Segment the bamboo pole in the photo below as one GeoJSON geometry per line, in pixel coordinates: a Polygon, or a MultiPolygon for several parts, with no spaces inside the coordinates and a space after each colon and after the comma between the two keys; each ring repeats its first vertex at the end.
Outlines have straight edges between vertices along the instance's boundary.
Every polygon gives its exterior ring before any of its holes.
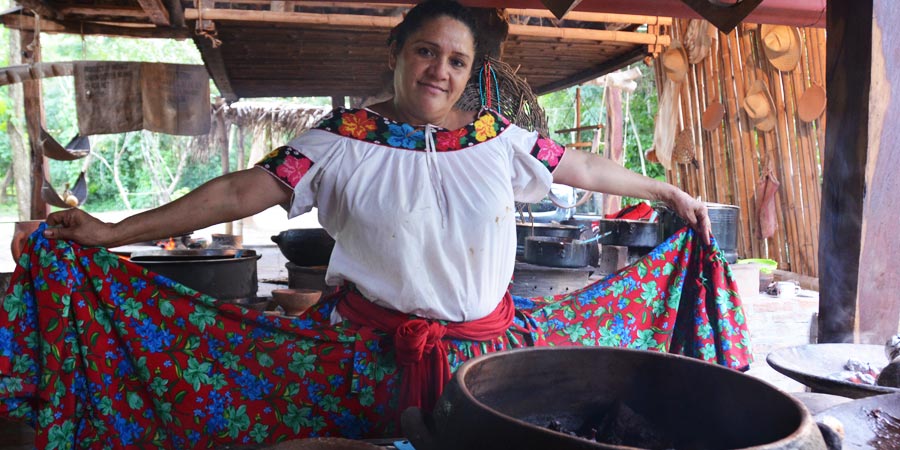
{"type": "MultiPolygon", "coordinates": [[[[795,134],[799,150],[795,153],[800,173],[801,192],[803,204],[802,213],[799,217],[802,221],[802,228],[805,239],[804,246],[802,273],[806,275],[816,274],[817,256],[814,243],[817,239],[818,233],[817,225],[818,217],[818,210],[816,206],[820,201],[815,195],[814,187],[816,178],[815,171],[811,165],[809,156],[813,153],[814,147],[810,139],[812,128],[809,124],[802,121],[797,115],[799,97],[807,88],[812,69],[811,64],[801,64],[800,71],[793,76],[794,105],[791,122],[795,128],[795,134]]],[[[806,44],[803,51],[808,55],[802,61],[809,63],[809,41],[807,32],[806,44]]]]}
{"type": "Polygon", "coordinates": [[[784,192],[781,212],[786,226],[786,243],[783,247],[790,261],[792,271],[796,272],[800,271],[802,256],[802,244],[803,240],[798,222],[798,205],[800,205],[799,195],[797,191],[797,170],[792,157],[794,147],[787,124],[788,120],[788,106],[789,100],[787,87],[789,83],[784,80],[792,75],[773,70],[771,74],[772,85],[776,104],[776,126],[774,139],[781,170],[781,182],[784,192]]]}
{"type": "Polygon", "coordinates": [[[74,66],[72,62],[61,62],[59,63],[41,63],[18,65],[0,68],[0,86],[22,82],[28,80],[33,80],[61,76],[71,76],[74,72],[74,66]]]}
{"type": "MultiPolygon", "coordinates": [[[[565,20],[581,21],[586,22],[615,23],[659,25],[671,25],[674,20],[670,17],[644,15],[601,13],[575,11],[571,11],[565,15],[565,20]]],[[[542,18],[555,18],[555,16],[551,11],[542,9],[505,8],[506,14],[542,18]]]]}
{"type": "Polygon", "coordinates": [[[733,80],[731,88],[733,92],[732,100],[734,101],[733,110],[737,130],[735,138],[741,145],[732,153],[736,174],[742,195],[742,204],[747,205],[745,219],[751,226],[752,235],[749,236],[752,254],[767,258],[768,254],[763,242],[755,237],[758,233],[757,211],[754,203],[755,181],[759,174],[756,162],[757,147],[755,142],[753,128],[743,111],[742,104],[745,95],[747,83],[745,79],[745,51],[742,47],[742,42],[748,34],[742,27],[729,35],[731,58],[731,68],[733,80]]]}
{"type": "Polygon", "coordinates": [[[806,156],[811,152],[809,137],[810,129],[809,125],[799,120],[796,114],[797,96],[802,94],[806,87],[803,81],[806,77],[806,70],[804,69],[793,77],[792,89],[795,94],[794,108],[789,116],[791,119],[789,123],[794,126],[794,137],[797,144],[797,150],[794,154],[799,173],[798,179],[801,184],[799,191],[801,198],[801,209],[798,219],[801,223],[801,234],[804,241],[801,255],[803,259],[800,273],[807,274],[813,273],[814,258],[811,253],[813,246],[811,240],[815,235],[810,217],[812,210],[812,193],[809,184],[814,179],[810,174],[810,170],[806,156]]]}
{"type": "MultiPolygon", "coordinates": [[[[185,20],[199,20],[202,14],[202,20],[297,24],[310,25],[323,25],[341,27],[365,27],[389,29],[400,23],[401,16],[380,16],[341,14],[326,14],[262,11],[215,9],[205,9],[201,12],[194,8],[189,8],[184,11],[185,20]]],[[[652,45],[669,45],[670,41],[669,37],[635,32],[570,28],[557,28],[521,25],[510,25],[510,35],[541,37],[560,39],[585,40],[609,43],[613,42],[652,45]]]]}

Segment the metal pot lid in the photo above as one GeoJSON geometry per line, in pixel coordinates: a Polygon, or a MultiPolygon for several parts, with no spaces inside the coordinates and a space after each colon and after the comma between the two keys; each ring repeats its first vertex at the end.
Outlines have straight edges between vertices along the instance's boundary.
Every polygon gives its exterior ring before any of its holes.
{"type": "Polygon", "coordinates": [[[578,230],[581,228],[579,226],[567,225],[560,224],[538,223],[521,222],[517,222],[516,225],[517,227],[536,228],[548,228],[559,229],[574,230],[578,230]]]}
{"type": "Polygon", "coordinates": [[[207,262],[221,260],[225,261],[230,260],[251,258],[258,259],[262,257],[253,250],[241,249],[176,249],[174,250],[158,250],[137,252],[132,254],[130,259],[135,262],[177,262],[181,261],[190,262],[202,261],[207,262]]]}

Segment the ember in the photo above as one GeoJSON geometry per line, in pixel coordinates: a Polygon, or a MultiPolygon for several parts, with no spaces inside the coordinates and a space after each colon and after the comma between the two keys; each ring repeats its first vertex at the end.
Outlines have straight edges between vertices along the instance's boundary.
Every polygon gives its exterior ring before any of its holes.
{"type": "Polygon", "coordinates": [[[842,371],[829,375],[828,378],[860,384],[871,385],[876,385],[877,378],[881,369],[868,362],[864,362],[856,359],[851,358],[845,363],[842,371]]]}
{"type": "Polygon", "coordinates": [[[576,430],[567,429],[560,419],[552,419],[544,426],[551,430],[595,441],[600,443],[651,449],[664,449],[673,448],[673,440],[669,438],[647,419],[633,410],[621,401],[617,401],[606,413],[590,417],[576,430]]]}

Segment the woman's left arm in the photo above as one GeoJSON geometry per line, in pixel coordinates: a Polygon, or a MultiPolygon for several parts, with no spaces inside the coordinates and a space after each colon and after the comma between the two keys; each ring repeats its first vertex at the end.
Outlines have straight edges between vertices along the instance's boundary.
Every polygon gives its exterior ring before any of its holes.
{"type": "Polygon", "coordinates": [[[592,191],[664,202],[686,221],[702,236],[704,242],[708,245],[711,226],[706,206],[675,186],[633,172],[605,157],[583,151],[570,149],[565,152],[560,162],[553,171],[553,182],[560,183],[592,191]]]}

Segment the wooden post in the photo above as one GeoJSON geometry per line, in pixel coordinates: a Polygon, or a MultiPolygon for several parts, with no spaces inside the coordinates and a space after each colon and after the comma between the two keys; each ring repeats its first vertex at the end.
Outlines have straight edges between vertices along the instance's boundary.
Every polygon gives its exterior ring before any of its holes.
{"type": "MultiPolygon", "coordinates": [[[[41,91],[41,79],[23,81],[24,105],[26,124],[31,152],[32,178],[32,187],[30,219],[35,220],[41,220],[46,218],[49,212],[49,206],[45,203],[40,194],[43,180],[46,176],[49,182],[49,171],[45,163],[40,142],[40,129],[44,121],[44,114],[41,91]]],[[[37,34],[31,31],[21,30],[20,35],[21,48],[27,53],[25,62],[32,64],[40,62],[41,58],[41,49],[37,34]]]]}
{"type": "Polygon", "coordinates": [[[345,104],[345,97],[343,96],[332,96],[332,108],[334,109],[339,108],[343,108],[345,104]]]}
{"type": "MultiPolygon", "coordinates": [[[[871,74],[868,99],[868,134],[860,121],[857,137],[869,139],[865,171],[866,175],[862,216],[862,235],[858,289],[858,342],[883,345],[887,338],[897,333],[900,320],[900,306],[895,293],[900,291],[900,276],[896,269],[896,256],[900,250],[900,236],[897,232],[897,212],[900,206],[897,194],[900,184],[896,171],[900,164],[900,150],[896,145],[900,136],[898,125],[900,114],[900,94],[896,88],[900,83],[900,55],[896,53],[900,40],[895,31],[896,24],[900,22],[900,5],[894,0],[874,0],[871,17],[860,17],[860,21],[870,22],[872,26],[871,45],[871,74]]],[[[840,119],[830,121],[831,127],[837,127],[840,119]]],[[[858,9],[857,3],[853,2],[853,9],[858,9]]]]}
{"type": "MultiPolygon", "coordinates": [[[[865,177],[869,130],[870,70],[864,69],[872,67],[872,43],[873,3],[884,3],[892,0],[827,0],[827,47],[826,68],[827,90],[827,113],[830,117],[823,157],[823,180],[819,257],[820,300],[818,326],[820,342],[852,342],[856,316],[862,228],[863,200],[865,196],[865,177]]],[[[891,295],[885,291],[883,298],[893,300],[891,295]]]]}

